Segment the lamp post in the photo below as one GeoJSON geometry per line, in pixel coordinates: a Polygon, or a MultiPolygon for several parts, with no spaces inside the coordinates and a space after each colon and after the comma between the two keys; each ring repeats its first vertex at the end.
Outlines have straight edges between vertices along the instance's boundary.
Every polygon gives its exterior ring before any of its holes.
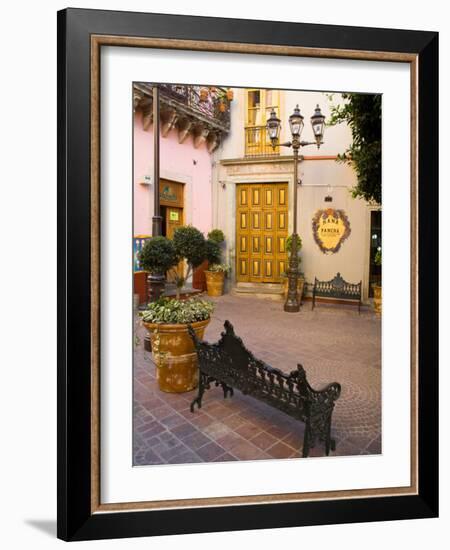
{"type": "MultiPolygon", "coordinates": [[[[154,210],[152,220],[152,237],[158,236],[162,236],[162,218],[160,214],[160,187],[159,183],[160,177],[160,112],[159,89],[157,85],[152,86],[153,104],[153,152],[154,160],[153,164],[154,210]]],[[[148,287],[148,297],[150,302],[158,300],[163,292],[165,281],[165,273],[152,273],[147,277],[148,287]]]]}
{"type": "Polygon", "coordinates": [[[279,143],[279,138],[281,127],[281,122],[273,108],[266,125],[268,136],[274,149],[278,146],[292,147],[294,159],[294,188],[293,229],[291,251],[287,272],[288,276],[288,289],[287,298],[283,309],[287,312],[298,312],[300,308],[300,303],[297,290],[299,270],[298,265],[297,242],[298,237],[297,230],[297,197],[298,175],[299,149],[302,147],[316,144],[318,149],[323,142],[324,126],[325,118],[322,114],[318,104],[311,118],[311,123],[315,139],[314,142],[301,141],[300,139],[304,124],[304,118],[301,114],[298,104],[289,118],[289,123],[292,136],[292,140],[284,143],[279,143]]]}

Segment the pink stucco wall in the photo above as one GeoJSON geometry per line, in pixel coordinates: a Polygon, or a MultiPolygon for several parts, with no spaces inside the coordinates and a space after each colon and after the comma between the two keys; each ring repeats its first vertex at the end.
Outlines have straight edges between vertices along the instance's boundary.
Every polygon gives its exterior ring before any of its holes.
{"type": "MultiPolygon", "coordinates": [[[[206,234],[212,227],[212,193],[211,176],[212,172],[211,157],[204,144],[196,149],[190,135],[183,144],[179,144],[177,130],[172,130],[167,137],[160,137],[160,177],[185,184],[184,191],[184,217],[185,223],[190,223],[206,234]]],[[[153,125],[147,131],[143,130],[141,113],[137,112],[134,119],[134,235],[151,234],[151,218],[153,214],[153,185],[141,185],[145,175],[153,175],[153,125]]]]}

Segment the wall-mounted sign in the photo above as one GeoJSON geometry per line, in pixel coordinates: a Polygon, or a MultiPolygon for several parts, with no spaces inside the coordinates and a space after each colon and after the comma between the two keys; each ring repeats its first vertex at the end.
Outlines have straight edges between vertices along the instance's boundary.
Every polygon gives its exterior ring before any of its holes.
{"type": "Polygon", "coordinates": [[[344,211],[330,208],[323,210],[318,210],[315,214],[312,221],[312,227],[314,239],[321,251],[326,254],[338,252],[343,242],[347,239],[351,232],[350,223],[344,211]]]}
{"type": "Polygon", "coordinates": [[[170,211],[170,221],[179,221],[179,212],[177,211],[170,211]]]}
{"type": "Polygon", "coordinates": [[[177,195],[173,188],[172,187],[168,185],[164,185],[161,190],[160,193],[160,199],[163,200],[172,202],[177,201],[177,195]]]}

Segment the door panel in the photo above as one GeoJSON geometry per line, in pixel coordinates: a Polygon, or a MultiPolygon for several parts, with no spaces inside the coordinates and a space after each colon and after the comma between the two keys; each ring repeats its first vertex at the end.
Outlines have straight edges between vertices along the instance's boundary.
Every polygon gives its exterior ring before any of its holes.
{"type": "Polygon", "coordinates": [[[238,282],[281,282],[281,276],[286,267],[286,245],[288,216],[287,191],[287,183],[280,184],[238,184],[237,189],[237,234],[236,238],[237,246],[237,260],[236,264],[237,278],[238,282]]]}
{"type": "MultiPolygon", "coordinates": [[[[166,207],[165,213],[166,235],[170,239],[172,239],[174,234],[175,230],[183,225],[183,208],[172,207],[166,207]]],[[[176,270],[181,277],[184,271],[184,264],[181,260],[176,268],[176,270]]],[[[168,273],[167,278],[168,282],[173,282],[174,279],[173,274],[168,273]]]]}

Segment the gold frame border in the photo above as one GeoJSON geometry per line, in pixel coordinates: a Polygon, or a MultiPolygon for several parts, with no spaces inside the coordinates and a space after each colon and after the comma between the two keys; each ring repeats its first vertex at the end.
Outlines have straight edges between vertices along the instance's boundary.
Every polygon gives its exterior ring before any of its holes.
{"type": "Polygon", "coordinates": [[[414,495],[418,494],[418,283],[418,120],[417,112],[418,100],[418,54],[318,48],[173,39],[132,37],[109,35],[91,35],[91,111],[91,148],[90,174],[91,180],[91,514],[122,511],[209,507],[213,506],[242,505],[339,499],[414,495]],[[292,493],[246,496],[218,497],[159,501],[129,502],[102,504],[100,500],[100,207],[100,51],[102,46],[136,47],[236,53],[382,61],[410,63],[411,137],[411,195],[410,199],[411,215],[411,409],[411,484],[407,487],[400,487],[304,493],[292,493]]]}

